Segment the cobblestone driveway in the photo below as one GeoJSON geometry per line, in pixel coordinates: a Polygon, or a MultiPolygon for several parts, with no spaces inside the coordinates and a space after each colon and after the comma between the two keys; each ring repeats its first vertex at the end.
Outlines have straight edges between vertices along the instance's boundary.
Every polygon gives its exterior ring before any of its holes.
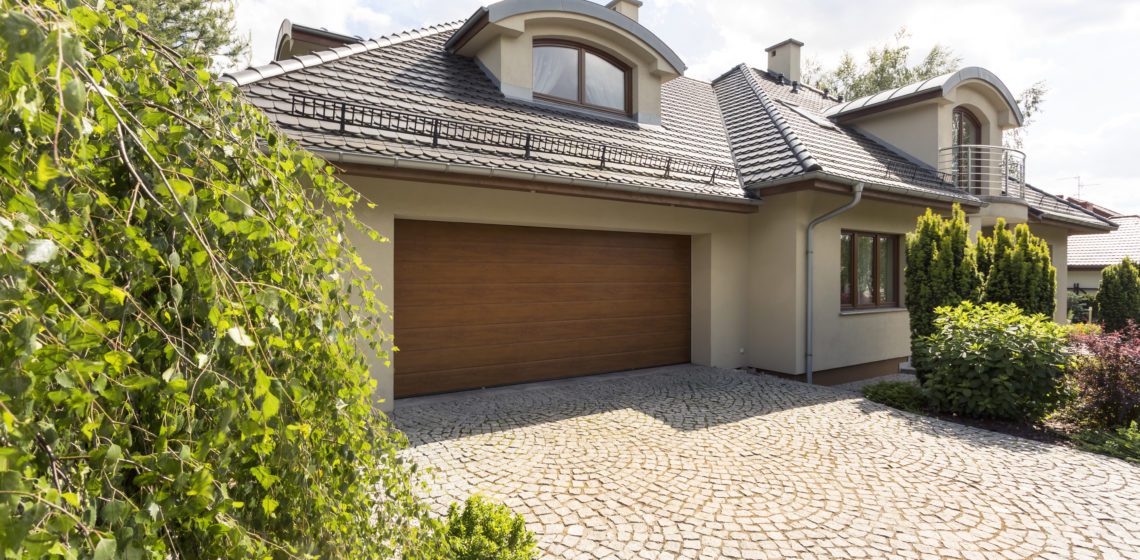
{"type": "Polygon", "coordinates": [[[558,558],[781,558],[785,557],[1006,558],[1140,558],[1140,468],[1112,459],[894,411],[842,391],[698,366],[679,366],[655,370],[400,402],[394,417],[414,445],[407,455],[436,470],[431,498],[440,509],[475,492],[506,503],[526,517],[528,527],[537,533],[544,556],[558,558]]]}

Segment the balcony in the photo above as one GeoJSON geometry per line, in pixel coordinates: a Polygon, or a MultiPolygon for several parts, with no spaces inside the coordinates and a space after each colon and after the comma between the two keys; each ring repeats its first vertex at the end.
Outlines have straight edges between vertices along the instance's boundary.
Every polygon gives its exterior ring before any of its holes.
{"type": "Polygon", "coordinates": [[[970,194],[985,197],[1025,198],[1025,154],[1018,150],[1001,146],[981,145],[958,145],[940,149],[938,159],[938,170],[944,179],[970,194]]]}

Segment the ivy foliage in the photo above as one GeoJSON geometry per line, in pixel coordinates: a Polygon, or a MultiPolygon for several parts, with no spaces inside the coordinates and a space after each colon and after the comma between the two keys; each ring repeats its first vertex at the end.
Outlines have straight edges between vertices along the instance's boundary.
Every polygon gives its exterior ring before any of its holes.
{"type": "Polygon", "coordinates": [[[1018,224],[1011,233],[1004,219],[999,218],[990,237],[979,235],[978,254],[979,267],[985,278],[984,301],[1000,303],[1013,303],[1029,314],[1040,313],[1051,317],[1056,309],[1056,269],[1052,266],[1048,245],[1044,240],[1033,235],[1027,224],[1018,224]]]}
{"type": "Polygon", "coordinates": [[[1099,290],[1096,296],[1096,303],[1100,312],[1100,320],[1108,331],[1118,331],[1125,328],[1129,322],[1140,323],[1140,268],[1126,256],[1121,263],[1103,268],[1099,290]]]}
{"type": "Polygon", "coordinates": [[[385,314],[370,273],[344,237],[357,228],[379,241],[351,212],[357,198],[323,162],[294,145],[233,91],[147,34],[145,17],[113,2],[0,0],[0,549],[7,558],[379,558],[418,551],[414,538],[431,528],[417,499],[414,469],[397,455],[402,439],[375,410],[366,353],[383,353],[385,314]]]}
{"type": "MultiPolygon", "coordinates": [[[[914,350],[919,339],[934,332],[935,310],[940,307],[957,305],[963,301],[978,301],[982,287],[982,278],[978,272],[975,247],[969,238],[969,228],[965,214],[959,206],[955,205],[949,218],[933,213],[929,208],[917,221],[916,229],[906,236],[906,268],[905,272],[906,304],[909,314],[911,330],[912,356],[919,356],[914,350]]],[[[915,365],[921,377],[924,368],[917,361],[915,365]]]]}

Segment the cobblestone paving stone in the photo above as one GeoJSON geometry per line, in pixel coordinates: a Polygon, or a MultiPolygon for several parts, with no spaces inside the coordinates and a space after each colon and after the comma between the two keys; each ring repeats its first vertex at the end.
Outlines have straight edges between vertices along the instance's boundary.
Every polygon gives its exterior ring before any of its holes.
{"type": "Polygon", "coordinates": [[[497,390],[398,402],[394,418],[413,444],[404,454],[435,471],[429,496],[438,512],[476,492],[505,503],[524,516],[546,557],[557,558],[1026,558],[1140,558],[1140,468],[1118,460],[895,411],[844,391],[699,366],[673,367],[538,385],[525,390],[497,390]]]}

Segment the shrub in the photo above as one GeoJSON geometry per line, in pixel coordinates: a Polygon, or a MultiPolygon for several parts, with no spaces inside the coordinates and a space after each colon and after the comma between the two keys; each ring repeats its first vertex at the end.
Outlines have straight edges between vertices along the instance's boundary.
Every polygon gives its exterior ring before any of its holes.
{"type": "Polygon", "coordinates": [[[487,502],[479,495],[468,498],[460,512],[458,504],[452,504],[449,510],[446,523],[446,532],[449,538],[451,557],[455,560],[530,560],[538,557],[534,535],[525,528],[525,522],[521,516],[513,513],[506,506],[487,502]]]}
{"type": "Polygon", "coordinates": [[[1070,341],[1074,341],[1079,337],[1091,335],[1100,335],[1103,331],[1103,327],[1101,325],[1094,323],[1071,323],[1064,326],[1067,332],[1070,341]]]}
{"type": "Polygon", "coordinates": [[[1038,419],[1050,410],[1059,398],[1059,382],[1067,361],[1065,329],[1043,315],[1024,315],[1016,305],[988,303],[979,306],[966,302],[959,306],[938,308],[935,333],[922,339],[919,350],[924,361],[931,366],[924,386],[932,406],[939,410],[974,417],[989,417],[1011,419],[1038,419]]]}
{"type": "Polygon", "coordinates": [[[414,496],[413,468],[395,454],[402,440],[374,410],[373,386],[361,341],[380,352],[382,308],[372,276],[343,237],[360,226],[351,213],[356,198],[323,161],[298,148],[232,90],[150,38],[143,19],[111,2],[4,0],[0,4],[0,420],[0,556],[7,558],[384,558],[411,547],[425,509],[414,496]]]}
{"type": "Polygon", "coordinates": [[[1068,380],[1073,398],[1070,408],[1073,419],[1082,423],[1100,427],[1122,427],[1140,419],[1140,329],[1130,323],[1117,332],[1075,336],[1074,340],[1078,353],[1068,380]]]}
{"type": "Polygon", "coordinates": [[[1105,431],[1088,430],[1077,434],[1073,438],[1085,450],[1112,456],[1136,463],[1140,463],[1140,428],[1135,421],[1128,426],[1105,431]]]}
{"type": "Polygon", "coordinates": [[[1083,323],[1087,324],[1093,321],[1094,317],[1098,320],[1100,313],[1096,306],[1096,295],[1087,293],[1077,293],[1070,290],[1067,295],[1068,301],[1068,310],[1069,320],[1073,323],[1083,323]]]}
{"type": "Polygon", "coordinates": [[[1056,308],[1056,270],[1052,265],[1047,243],[1032,234],[1026,224],[1018,224],[1011,233],[1006,227],[1006,220],[999,218],[989,239],[984,236],[979,237],[978,252],[985,281],[983,301],[1015,304],[1027,314],[1041,313],[1051,317],[1056,308]]]}
{"type": "Polygon", "coordinates": [[[869,400],[906,411],[918,413],[924,412],[928,407],[927,399],[923,390],[918,384],[909,382],[888,381],[865,386],[862,390],[862,394],[869,400]]]}
{"type": "Polygon", "coordinates": [[[1107,267],[1102,271],[1102,277],[1096,300],[1100,313],[1100,321],[1107,330],[1114,331],[1124,328],[1129,321],[1140,322],[1140,268],[1127,257],[1120,264],[1107,267]]]}
{"type": "Polygon", "coordinates": [[[962,209],[955,204],[949,219],[933,213],[929,208],[918,220],[915,231],[906,236],[906,267],[905,271],[906,305],[909,313],[912,348],[912,361],[921,381],[924,377],[926,368],[917,357],[915,346],[921,338],[932,333],[934,329],[935,309],[941,306],[953,306],[965,301],[977,301],[983,281],[977,270],[975,250],[969,239],[969,227],[962,209]]]}

